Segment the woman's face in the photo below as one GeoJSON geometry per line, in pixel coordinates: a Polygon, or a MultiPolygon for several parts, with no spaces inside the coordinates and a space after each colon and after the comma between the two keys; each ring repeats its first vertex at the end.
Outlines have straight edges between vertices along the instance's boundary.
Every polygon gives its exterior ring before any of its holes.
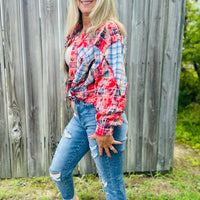
{"type": "Polygon", "coordinates": [[[78,7],[82,14],[84,15],[86,15],[84,14],[89,15],[95,5],[97,0],[76,0],[77,2],[78,7]]]}

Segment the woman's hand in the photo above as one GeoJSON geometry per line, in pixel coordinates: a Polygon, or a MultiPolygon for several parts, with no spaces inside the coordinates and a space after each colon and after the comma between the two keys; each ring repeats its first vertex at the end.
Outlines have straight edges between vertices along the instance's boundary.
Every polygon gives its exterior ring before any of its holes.
{"type": "Polygon", "coordinates": [[[116,154],[118,153],[117,150],[111,145],[116,144],[121,145],[122,143],[118,141],[114,140],[113,136],[112,135],[106,136],[98,136],[95,134],[92,135],[88,137],[91,139],[96,139],[99,149],[99,153],[101,157],[103,154],[103,149],[105,149],[105,151],[108,157],[111,158],[110,150],[111,150],[116,154]]]}
{"type": "Polygon", "coordinates": [[[71,106],[75,114],[77,114],[74,108],[75,104],[75,103],[72,99],[71,101],[71,106]]]}

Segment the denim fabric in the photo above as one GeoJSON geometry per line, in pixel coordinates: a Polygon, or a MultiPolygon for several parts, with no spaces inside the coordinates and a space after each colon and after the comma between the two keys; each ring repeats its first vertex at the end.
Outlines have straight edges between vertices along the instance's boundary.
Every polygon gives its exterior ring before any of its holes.
{"type": "Polygon", "coordinates": [[[125,144],[127,139],[128,122],[125,113],[123,113],[123,124],[114,128],[113,136],[115,140],[122,142],[122,145],[113,145],[117,150],[119,154],[115,154],[110,150],[112,158],[108,158],[104,150],[103,157],[100,157],[97,143],[95,139],[89,139],[88,136],[95,133],[97,123],[95,117],[96,112],[95,109],[94,104],[92,104],[78,100],[75,104],[75,109],[77,113],[73,117],[65,128],[63,134],[56,151],[51,165],[49,171],[56,174],[50,174],[52,179],[56,184],[60,191],[63,199],[68,200],[73,199],[74,195],[74,189],[73,182],[72,173],[74,169],[82,157],[90,150],[93,158],[95,162],[103,189],[106,195],[106,200],[126,200],[125,186],[123,176],[123,152],[125,148],[125,144]]]}

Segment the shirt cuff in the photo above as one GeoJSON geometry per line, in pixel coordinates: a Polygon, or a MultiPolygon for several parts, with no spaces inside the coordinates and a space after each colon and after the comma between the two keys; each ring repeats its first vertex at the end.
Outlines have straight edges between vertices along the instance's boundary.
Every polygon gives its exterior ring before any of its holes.
{"type": "Polygon", "coordinates": [[[98,136],[100,136],[113,135],[113,131],[114,127],[113,126],[105,127],[104,127],[97,125],[95,134],[98,136]]]}

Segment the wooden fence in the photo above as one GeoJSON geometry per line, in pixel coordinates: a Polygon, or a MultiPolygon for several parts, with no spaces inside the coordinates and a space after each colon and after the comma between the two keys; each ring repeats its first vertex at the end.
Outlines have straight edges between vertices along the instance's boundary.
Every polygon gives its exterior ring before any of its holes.
{"type": "MultiPolygon", "coordinates": [[[[64,102],[64,91],[63,87],[64,79],[61,68],[62,58],[62,48],[65,41],[64,30],[69,0],[0,0],[1,6],[0,60],[0,178],[35,176],[48,175],[48,169],[63,130],[72,115],[72,111],[68,103],[64,102]]],[[[173,154],[175,135],[181,56],[185,4],[185,0],[116,0],[120,20],[124,23],[128,33],[126,67],[129,84],[126,108],[129,124],[127,147],[125,153],[124,172],[138,172],[170,170],[173,166],[173,154]]],[[[97,172],[89,153],[81,161],[74,172],[83,174],[97,172]]]]}

